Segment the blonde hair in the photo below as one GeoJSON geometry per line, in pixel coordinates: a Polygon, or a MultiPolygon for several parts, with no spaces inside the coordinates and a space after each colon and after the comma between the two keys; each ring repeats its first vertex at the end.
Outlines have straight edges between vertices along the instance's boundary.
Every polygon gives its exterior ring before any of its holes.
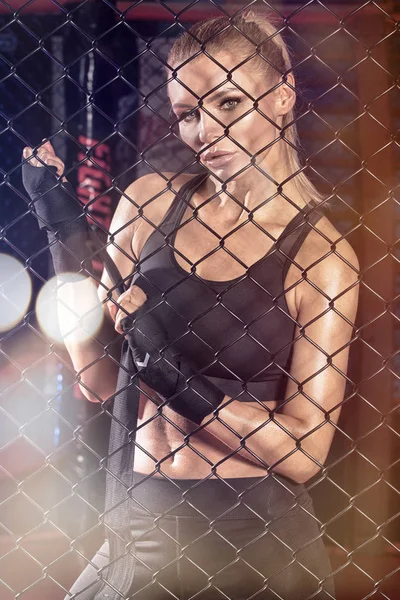
{"type": "MultiPolygon", "coordinates": [[[[174,42],[168,54],[168,60],[167,75],[170,76],[170,70],[175,70],[191,59],[204,53],[214,57],[219,53],[231,48],[234,53],[240,56],[246,56],[246,60],[240,60],[238,64],[243,64],[248,60],[252,60],[252,66],[255,59],[257,65],[256,69],[271,81],[278,83],[281,78],[285,83],[287,74],[292,70],[292,64],[288,49],[278,29],[274,24],[270,14],[259,10],[247,9],[238,16],[231,18],[223,16],[205,20],[197,23],[178,37],[174,42]]],[[[283,117],[281,137],[285,142],[284,147],[288,165],[295,185],[299,194],[320,203],[324,198],[305,174],[298,155],[298,150],[301,146],[295,121],[294,108],[283,117]]]]}

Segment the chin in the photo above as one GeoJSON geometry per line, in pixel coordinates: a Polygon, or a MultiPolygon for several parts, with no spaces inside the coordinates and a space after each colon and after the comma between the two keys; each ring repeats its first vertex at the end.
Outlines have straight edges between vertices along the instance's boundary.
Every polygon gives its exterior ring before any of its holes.
{"type": "Polygon", "coordinates": [[[230,165],[226,167],[212,168],[209,166],[207,166],[208,171],[211,176],[213,175],[220,181],[238,181],[244,179],[249,176],[252,171],[251,167],[249,167],[248,163],[244,162],[240,165],[235,164],[235,166],[230,165]],[[242,169],[246,169],[243,172],[242,169]]]}
{"type": "Polygon", "coordinates": [[[253,171],[252,168],[245,164],[240,167],[236,167],[235,169],[231,169],[229,173],[228,170],[221,172],[216,172],[216,174],[221,180],[226,181],[228,180],[233,182],[233,181],[237,182],[240,181],[245,180],[251,176],[253,171]],[[243,172],[242,169],[246,169],[243,172]],[[249,168],[244,168],[247,166],[249,168]]]}

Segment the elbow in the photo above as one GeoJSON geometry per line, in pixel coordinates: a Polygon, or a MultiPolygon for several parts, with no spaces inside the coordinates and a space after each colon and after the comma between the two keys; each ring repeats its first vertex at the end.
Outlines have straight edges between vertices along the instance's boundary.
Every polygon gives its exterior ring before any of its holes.
{"type": "Polygon", "coordinates": [[[314,468],[309,467],[308,469],[301,470],[295,474],[292,478],[296,484],[305,484],[320,472],[322,467],[316,466],[314,466],[314,468]]]}
{"type": "Polygon", "coordinates": [[[86,399],[91,403],[101,403],[102,401],[102,399],[97,397],[98,396],[91,395],[86,393],[86,399]]]}
{"type": "Polygon", "coordinates": [[[79,387],[85,399],[92,403],[100,403],[102,402],[102,398],[101,398],[92,390],[85,385],[82,384],[82,383],[78,383],[79,387]]]}
{"type": "Polygon", "coordinates": [[[78,383],[80,389],[85,399],[92,403],[102,403],[109,399],[115,395],[115,386],[109,388],[104,386],[100,389],[98,389],[98,384],[97,386],[91,385],[81,380],[78,383]]]}
{"type": "Polygon", "coordinates": [[[306,434],[310,431],[311,427],[309,426],[304,434],[298,437],[296,452],[292,454],[293,461],[290,466],[292,472],[291,477],[297,484],[304,484],[319,474],[323,469],[328,456],[332,438],[326,439],[319,439],[318,442],[311,436],[306,437],[306,434]]]}
{"type": "Polygon", "coordinates": [[[115,368],[107,369],[107,363],[102,363],[103,372],[99,373],[98,365],[94,368],[85,368],[76,373],[76,380],[82,393],[87,400],[92,403],[102,403],[114,396],[115,394],[117,383],[117,372],[115,368]]]}
{"type": "Polygon", "coordinates": [[[316,459],[312,459],[307,456],[303,455],[302,459],[297,465],[296,472],[292,474],[292,478],[296,483],[300,484],[304,484],[314,477],[320,473],[324,466],[324,461],[320,461],[316,459]]]}

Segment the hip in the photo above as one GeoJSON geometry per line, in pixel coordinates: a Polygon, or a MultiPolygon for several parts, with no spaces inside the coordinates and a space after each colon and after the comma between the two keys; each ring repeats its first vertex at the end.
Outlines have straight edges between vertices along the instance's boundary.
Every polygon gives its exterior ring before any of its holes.
{"type": "Polygon", "coordinates": [[[140,599],[163,600],[171,594],[182,600],[197,596],[203,600],[215,600],[220,591],[232,600],[241,600],[255,594],[258,600],[276,600],[277,594],[285,600],[299,600],[312,596],[319,599],[334,598],[334,588],[330,565],[311,498],[302,484],[297,484],[273,474],[263,478],[233,478],[225,480],[214,477],[206,480],[157,478],[149,478],[135,472],[129,494],[129,520],[125,523],[123,543],[114,527],[109,530],[110,554],[114,570],[106,575],[117,588],[124,581],[124,592],[139,593],[140,599]]]}
{"type": "Polygon", "coordinates": [[[269,600],[279,597],[289,600],[304,600],[312,595],[319,599],[334,598],[334,585],[330,563],[315,518],[303,512],[292,512],[290,516],[276,519],[269,523],[257,516],[247,519],[218,519],[211,523],[208,519],[200,516],[195,517],[151,515],[139,507],[132,513],[130,527],[131,551],[134,556],[130,594],[145,590],[151,600],[161,600],[167,597],[166,591],[181,600],[199,596],[203,600],[214,600],[220,593],[232,600],[241,600],[255,595],[259,600],[269,600]]]}
{"type": "Polygon", "coordinates": [[[262,477],[246,477],[224,478],[218,475],[209,475],[203,479],[176,479],[166,476],[163,469],[162,476],[156,477],[136,472],[132,473],[130,494],[130,513],[161,517],[197,517],[208,521],[229,519],[259,519],[268,523],[280,517],[289,517],[296,514],[307,514],[315,518],[312,500],[303,484],[298,484],[282,476],[272,472],[262,477]]]}

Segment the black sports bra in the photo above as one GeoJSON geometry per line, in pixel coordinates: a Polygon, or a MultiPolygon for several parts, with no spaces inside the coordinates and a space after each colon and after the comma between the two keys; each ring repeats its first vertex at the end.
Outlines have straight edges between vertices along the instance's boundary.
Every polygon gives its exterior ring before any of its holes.
{"type": "Polygon", "coordinates": [[[140,286],[146,293],[153,309],[153,316],[161,320],[167,329],[170,338],[179,351],[187,356],[196,370],[209,377],[227,394],[240,400],[254,401],[253,394],[263,400],[283,401],[285,383],[290,366],[292,344],[295,328],[295,321],[291,316],[285,299],[284,282],[289,267],[311,227],[325,212],[312,200],[290,222],[268,252],[248,269],[244,275],[228,281],[211,281],[200,278],[195,271],[189,273],[180,266],[176,260],[173,245],[176,232],[180,225],[191,196],[208,175],[201,174],[194,177],[181,188],[159,226],[148,238],[141,252],[132,283],[140,286]]]}

